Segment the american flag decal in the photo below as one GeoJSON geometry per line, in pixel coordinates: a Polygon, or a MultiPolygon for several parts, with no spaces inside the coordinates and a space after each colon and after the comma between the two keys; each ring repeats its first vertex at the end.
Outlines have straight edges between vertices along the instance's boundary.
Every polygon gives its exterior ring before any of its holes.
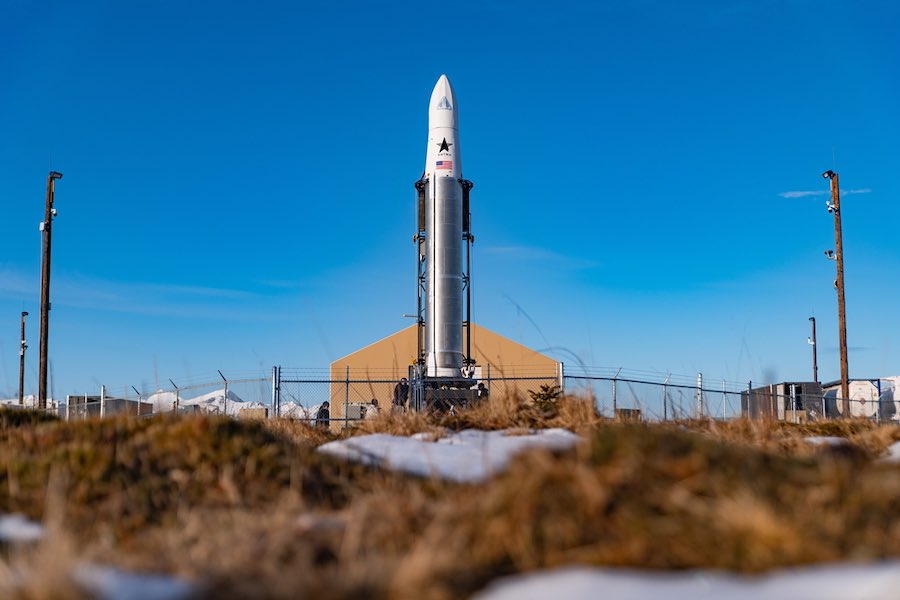
{"type": "Polygon", "coordinates": [[[452,161],[448,160],[437,160],[436,163],[436,170],[447,170],[452,169],[452,161]]]}

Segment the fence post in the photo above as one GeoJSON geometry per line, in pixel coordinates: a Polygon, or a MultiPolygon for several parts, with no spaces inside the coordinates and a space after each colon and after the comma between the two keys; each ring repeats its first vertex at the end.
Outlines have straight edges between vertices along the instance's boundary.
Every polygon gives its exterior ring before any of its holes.
{"type": "Polygon", "coordinates": [[[703,409],[702,386],[702,373],[698,373],[697,377],[696,392],[696,418],[700,420],[703,416],[703,409]]]}
{"type": "Polygon", "coordinates": [[[723,379],[723,384],[722,391],[723,389],[722,404],[722,417],[723,421],[726,417],[725,416],[725,403],[728,401],[726,387],[726,382],[724,378],[723,379]]]}
{"type": "Polygon", "coordinates": [[[106,386],[101,384],[100,391],[100,417],[101,419],[105,417],[105,412],[106,390],[106,386]]]}
{"type": "Polygon", "coordinates": [[[224,395],[223,399],[224,413],[227,417],[228,413],[227,412],[228,401],[227,397],[228,391],[228,381],[226,377],[222,374],[221,370],[217,370],[224,383],[224,395]]]}
{"type": "Polygon", "coordinates": [[[792,383],[789,386],[790,403],[792,411],[794,424],[799,423],[798,409],[797,408],[798,403],[796,385],[792,383]]]}
{"type": "Polygon", "coordinates": [[[344,420],[344,429],[349,425],[349,398],[350,376],[350,367],[348,364],[346,367],[345,392],[344,420]]]}
{"type": "Polygon", "coordinates": [[[617,415],[617,378],[623,367],[620,367],[615,374],[612,381],[612,399],[613,415],[613,419],[615,419],[617,415]]]}
{"type": "Polygon", "coordinates": [[[271,413],[270,418],[280,417],[280,386],[279,382],[280,378],[279,367],[273,365],[272,370],[271,413]]]}
{"type": "Polygon", "coordinates": [[[180,402],[180,389],[170,377],[168,380],[175,390],[176,394],[176,398],[173,404],[173,413],[177,416],[180,402]]]}
{"type": "Polygon", "coordinates": [[[663,421],[667,421],[667,405],[668,401],[667,394],[667,385],[671,374],[667,374],[665,381],[664,379],[663,390],[663,421]]]}
{"type": "Polygon", "coordinates": [[[880,422],[881,410],[881,381],[879,378],[876,382],[876,391],[878,398],[876,402],[876,408],[875,419],[877,424],[881,423],[880,422]]]}
{"type": "Polygon", "coordinates": [[[564,367],[564,362],[558,362],[557,365],[558,374],[557,372],[558,381],[558,385],[560,393],[563,394],[565,390],[564,367]]]}
{"type": "MultiPolygon", "coordinates": [[[[751,410],[752,402],[752,380],[748,381],[747,395],[748,393],[747,406],[747,418],[752,418],[752,408],[751,410]]],[[[743,409],[742,411],[742,417],[743,415],[743,409]]]]}

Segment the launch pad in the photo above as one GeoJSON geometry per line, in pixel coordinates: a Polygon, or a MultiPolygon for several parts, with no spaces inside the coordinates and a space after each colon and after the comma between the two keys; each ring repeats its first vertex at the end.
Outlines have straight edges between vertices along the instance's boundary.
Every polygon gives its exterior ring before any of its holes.
{"type": "Polygon", "coordinates": [[[418,378],[414,377],[410,379],[410,408],[418,412],[448,412],[469,407],[475,405],[479,400],[478,390],[475,388],[476,380],[469,378],[433,377],[423,376],[418,378]]]}

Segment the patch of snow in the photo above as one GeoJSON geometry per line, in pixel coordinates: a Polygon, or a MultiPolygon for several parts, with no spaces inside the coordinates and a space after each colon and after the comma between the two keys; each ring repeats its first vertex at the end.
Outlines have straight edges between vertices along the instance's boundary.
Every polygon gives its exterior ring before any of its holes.
{"type": "Polygon", "coordinates": [[[37,541],[43,537],[44,533],[44,527],[38,523],[29,520],[21,514],[9,514],[5,515],[0,515],[0,542],[11,543],[24,543],[37,541]]]}
{"type": "Polygon", "coordinates": [[[434,432],[422,432],[411,435],[411,438],[417,440],[425,442],[433,442],[442,437],[434,432]]]}
{"type": "Polygon", "coordinates": [[[73,576],[76,582],[93,598],[104,600],[179,600],[193,597],[199,594],[199,586],[170,576],[129,573],[118,569],[87,564],[82,564],[75,569],[73,576]]]}
{"type": "Polygon", "coordinates": [[[835,436],[809,436],[802,439],[808,443],[819,446],[838,446],[847,445],[851,443],[846,438],[835,436]]]}
{"type": "Polygon", "coordinates": [[[593,600],[597,598],[615,598],[619,600],[711,600],[725,598],[732,600],[879,600],[900,597],[900,561],[865,565],[835,564],[784,570],[753,577],[730,574],[718,571],[665,572],[578,567],[572,567],[500,579],[492,583],[484,590],[474,596],[472,600],[542,600],[546,598],[565,598],[569,600],[593,600]]]}
{"type": "Polygon", "coordinates": [[[897,441],[887,448],[886,454],[878,459],[879,462],[900,463],[900,441],[897,441]]]}
{"type": "Polygon", "coordinates": [[[543,448],[553,450],[564,450],[572,447],[581,441],[580,437],[565,429],[532,430],[524,433],[517,431],[510,435],[509,431],[483,431],[469,429],[432,441],[424,440],[415,436],[405,437],[383,434],[366,435],[326,443],[319,447],[320,452],[345,459],[380,465],[392,469],[426,477],[432,476],[452,481],[477,483],[505,470],[513,456],[531,448],[543,448]]]}

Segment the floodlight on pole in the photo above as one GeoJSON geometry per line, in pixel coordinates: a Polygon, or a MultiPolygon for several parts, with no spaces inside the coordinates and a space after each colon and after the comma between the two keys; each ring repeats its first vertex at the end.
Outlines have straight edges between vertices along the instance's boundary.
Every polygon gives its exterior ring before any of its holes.
{"type": "Polygon", "coordinates": [[[817,352],[816,327],[816,321],[815,317],[809,317],[809,321],[811,322],[812,330],[812,334],[808,341],[812,348],[813,381],[818,382],[817,352]]]}
{"type": "Polygon", "coordinates": [[[22,310],[21,315],[20,355],[19,384],[19,404],[24,405],[24,379],[25,357],[25,353],[27,349],[27,345],[25,331],[25,326],[26,318],[29,313],[22,310]]]}

